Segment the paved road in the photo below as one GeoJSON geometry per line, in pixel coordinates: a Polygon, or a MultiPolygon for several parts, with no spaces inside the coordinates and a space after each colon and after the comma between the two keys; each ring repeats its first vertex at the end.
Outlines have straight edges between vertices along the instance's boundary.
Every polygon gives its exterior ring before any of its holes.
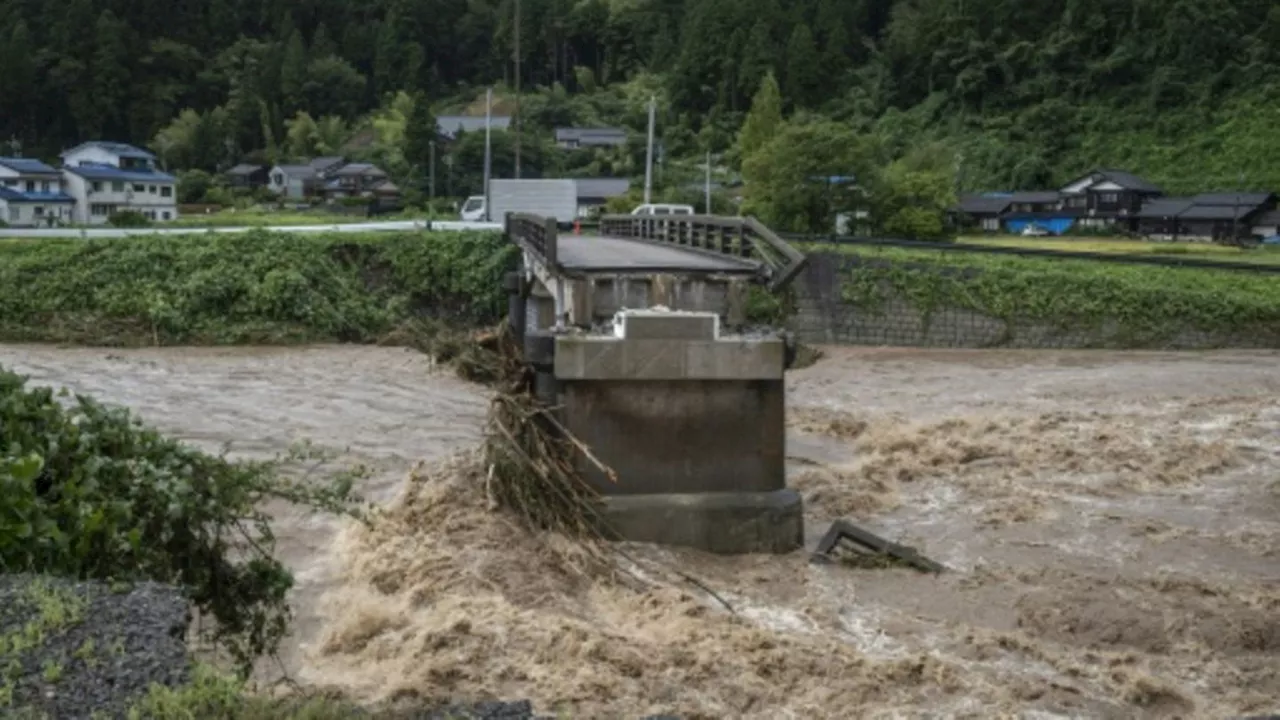
{"type": "MultiPolygon", "coordinates": [[[[241,233],[264,228],[249,226],[245,227],[216,227],[212,228],[192,227],[110,228],[81,229],[77,228],[41,229],[0,229],[0,238],[115,238],[139,235],[188,235],[208,232],[221,233],[241,233]]],[[[426,220],[358,223],[344,223],[328,225],[275,226],[265,228],[273,232],[306,233],[392,231],[435,230],[503,230],[503,225],[499,223],[456,221],[433,221],[428,229],[426,220]]]]}
{"type": "Polygon", "coordinates": [[[752,261],[725,256],[716,256],[671,246],[608,237],[561,234],[558,238],[557,252],[559,261],[566,269],[582,271],[618,270],[639,272],[647,270],[679,270],[751,274],[757,271],[758,265],[752,261]]]}

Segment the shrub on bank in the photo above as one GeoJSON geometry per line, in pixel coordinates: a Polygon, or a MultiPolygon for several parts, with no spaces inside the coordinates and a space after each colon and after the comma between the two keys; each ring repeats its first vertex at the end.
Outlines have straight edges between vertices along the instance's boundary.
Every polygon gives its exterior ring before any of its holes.
{"type": "Polygon", "coordinates": [[[198,451],[145,427],[125,409],[108,408],[84,396],[64,397],[47,388],[27,388],[24,379],[0,368],[0,572],[31,573],[110,581],[151,580],[183,587],[202,614],[215,620],[214,636],[246,672],[255,658],[274,651],[285,632],[290,615],[285,599],[293,577],[272,554],[273,542],[263,501],[278,498],[336,512],[353,510],[352,477],[338,477],[323,486],[285,480],[279,472],[283,461],[263,463],[235,462],[198,451]]]}
{"type": "Polygon", "coordinates": [[[496,232],[425,232],[307,235],[257,231],[246,233],[132,237],[94,240],[50,239],[0,244],[0,341],[48,341],[98,345],[211,344],[324,341],[373,342],[410,320],[428,317],[466,324],[492,323],[506,310],[501,275],[515,265],[515,249],[496,232]]]}

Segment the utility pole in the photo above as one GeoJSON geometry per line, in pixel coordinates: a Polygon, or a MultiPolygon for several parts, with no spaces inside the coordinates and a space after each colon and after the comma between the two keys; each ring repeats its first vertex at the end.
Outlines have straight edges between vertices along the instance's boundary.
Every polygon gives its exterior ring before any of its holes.
{"type": "Polygon", "coordinates": [[[487,221],[493,221],[490,215],[491,211],[490,178],[491,174],[491,122],[492,88],[486,90],[485,150],[484,159],[483,181],[484,185],[483,192],[485,200],[485,211],[484,216],[487,221]]]}
{"type": "Polygon", "coordinates": [[[522,134],[520,105],[521,95],[521,46],[520,42],[521,32],[521,5],[520,0],[514,0],[514,12],[515,16],[514,35],[515,57],[515,76],[514,80],[515,88],[515,141],[514,164],[514,175],[516,179],[521,179],[521,164],[522,134]]]}
{"type": "Polygon", "coordinates": [[[430,199],[429,210],[434,212],[436,193],[436,143],[433,139],[429,144],[429,187],[430,199]]]}
{"type": "Polygon", "coordinates": [[[656,98],[651,96],[649,107],[646,163],[645,172],[644,203],[647,204],[651,202],[652,183],[652,172],[655,126],[656,98]]]}
{"type": "Polygon", "coordinates": [[[704,185],[706,215],[712,215],[711,170],[711,151],[706,151],[706,159],[704,185]]]}

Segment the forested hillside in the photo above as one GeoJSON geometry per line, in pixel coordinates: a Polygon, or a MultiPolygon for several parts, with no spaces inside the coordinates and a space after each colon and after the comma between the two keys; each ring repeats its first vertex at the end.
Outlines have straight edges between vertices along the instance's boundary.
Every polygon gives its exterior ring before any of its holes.
{"type": "MultiPolygon", "coordinates": [[[[961,188],[1013,189],[1043,186],[1095,165],[1124,167],[1148,176],[1171,191],[1250,186],[1280,187],[1280,4],[1266,0],[522,0],[521,67],[529,164],[535,171],[551,125],[574,123],[626,124],[641,130],[649,91],[662,95],[661,132],[671,158],[713,151],[737,164],[737,132],[766,72],[775,71],[786,116],[830,120],[863,139],[875,138],[878,161],[921,152],[946,155],[961,188]]],[[[49,155],[79,140],[99,137],[162,145],[174,138],[161,132],[188,108],[180,125],[198,148],[173,160],[214,168],[252,152],[277,153],[287,146],[300,110],[317,126],[301,144],[316,150],[344,142],[379,108],[386,118],[398,90],[430,98],[437,111],[475,98],[481,87],[514,80],[514,0],[63,0],[0,0],[0,142],[13,139],[27,155],[49,155]]],[[[634,160],[623,159],[604,171],[635,172],[634,160]]]]}

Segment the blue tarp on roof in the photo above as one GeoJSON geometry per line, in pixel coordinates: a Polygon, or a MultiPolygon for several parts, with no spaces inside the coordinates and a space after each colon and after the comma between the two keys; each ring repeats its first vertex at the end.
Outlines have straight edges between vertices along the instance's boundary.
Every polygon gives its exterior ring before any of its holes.
{"type": "Polygon", "coordinates": [[[1056,217],[1052,218],[1026,219],[1006,219],[1005,224],[1007,232],[1020,233],[1030,225],[1034,225],[1056,235],[1061,235],[1070,230],[1076,221],[1075,217],[1056,217]]]}
{"type": "Polygon", "coordinates": [[[84,163],[74,166],[68,166],[66,170],[87,179],[96,180],[101,180],[143,182],[164,182],[171,183],[176,181],[172,175],[158,171],[134,170],[125,170],[114,166],[95,163],[84,163]]]}
{"type": "Polygon", "coordinates": [[[65,193],[57,192],[22,192],[0,185],[0,199],[9,202],[52,203],[74,203],[74,199],[65,193]]]}
{"type": "Polygon", "coordinates": [[[54,168],[36,159],[30,158],[18,158],[0,157],[0,166],[6,167],[18,173],[41,174],[56,174],[59,172],[54,168]]]}

